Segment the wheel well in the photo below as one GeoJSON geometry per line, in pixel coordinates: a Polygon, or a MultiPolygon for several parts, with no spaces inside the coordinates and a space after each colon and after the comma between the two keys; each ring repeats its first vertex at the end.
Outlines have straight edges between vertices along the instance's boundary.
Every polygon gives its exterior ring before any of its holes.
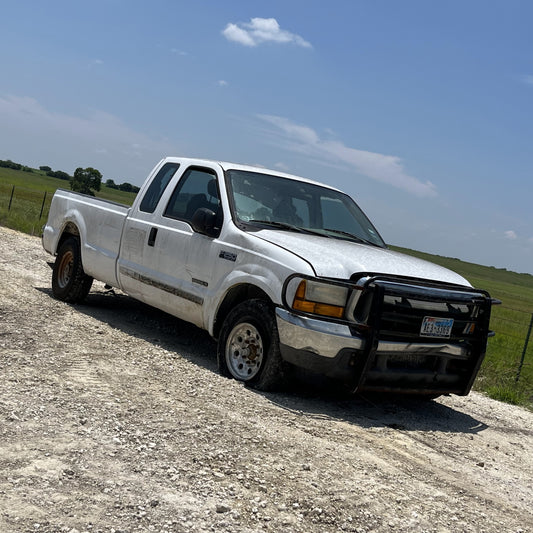
{"type": "Polygon", "coordinates": [[[229,290],[219,308],[216,315],[214,324],[213,337],[217,339],[223,323],[227,315],[234,307],[247,300],[254,299],[261,299],[266,301],[270,305],[274,305],[267,293],[255,285],[249,284],[240,284],[229,290]]]}
{"type": "Polygon", "coordinates": [[[70,221],[64,228],[60,238],[57,244],[56,253],[60,248],[64,241],[70,237],[76,237],[79,241],[80,235],[79,230],[75,224],[70,221]]]}

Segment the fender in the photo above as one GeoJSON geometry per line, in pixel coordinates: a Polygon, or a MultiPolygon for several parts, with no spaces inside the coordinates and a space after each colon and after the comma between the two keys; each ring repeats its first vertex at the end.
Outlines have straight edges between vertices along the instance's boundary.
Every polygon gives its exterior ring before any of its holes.
{"type": "MultiPolygon", "coordinates": [[[[215,322],[221,306],[229,293],[235,288],[241,285],[251,285],[258,288],[267,295],[271,302],[275,305],[282,305],[282,289],[284,281],[288,276],[294,273],[294,269],[289,267],[284,267],[281,271],[279,264],[276,271],[267,264],[260,264],[249,262],[240,266],[240,268],[232,271],[216,286],[210,292],[210,298],[205,302],[204,309],[204,323],[210,335],[214,334],[215,322]]],[[[302,271],[309,275],[314,275],[309,265],[302,261],[302,271]]]]}

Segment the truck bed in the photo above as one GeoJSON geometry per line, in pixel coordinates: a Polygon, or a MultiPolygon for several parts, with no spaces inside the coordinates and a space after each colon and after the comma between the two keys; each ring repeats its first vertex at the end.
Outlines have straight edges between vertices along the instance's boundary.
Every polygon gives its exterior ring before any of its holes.
{"type": "Polygon", "coordinates": [[[81,250],[84,267],[87,274],[113,286],[117,286],[116,265],[124,223],[130,208],[126,205],[59,188],[53,197],[47,223],[43,230],[43,247],[51,254],[56,254],[60,244],[60,237],[63,233],[65,228],[70,225],[76,233],[82,234],[85,238],[81,240],[81,250]]]}

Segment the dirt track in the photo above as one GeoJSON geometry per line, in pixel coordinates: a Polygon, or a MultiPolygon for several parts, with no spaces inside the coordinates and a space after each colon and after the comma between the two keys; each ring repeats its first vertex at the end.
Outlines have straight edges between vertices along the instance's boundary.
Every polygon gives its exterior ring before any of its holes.
{"type": "Polygon", "coordinates": [[[142,305],[121,294],[109,294],[96,282],[86,304],[74,307],[55,300],[51,297],[49,259],[37,239],[0,227],[0,505],[0,532],[176,532],[233,531],[312,532],[521,532],[533,531],[533,413],[473,394],[467,397],[447,397],[423,404],[413,400],[398,401],[341,397],[323,388],[301,386],[293,393],[262,394],[217,375],[213,341],[202,331],[142,305]]]}

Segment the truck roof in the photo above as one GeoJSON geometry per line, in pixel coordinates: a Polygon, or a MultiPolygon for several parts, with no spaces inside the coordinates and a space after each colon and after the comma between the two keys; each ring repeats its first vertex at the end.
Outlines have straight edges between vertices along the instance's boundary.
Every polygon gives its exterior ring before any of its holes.
{"type": "Polygon", "coordinates": [[[324,187],[341,192],[339,189],[321,182],[313,180],[300,176],[271,169],[257,165],[250,165],[209,159],[191,158],[169,156],[165,158],[165,161],[174,162],[179,162],[190,165],[205,165],[206,163],[217,164],[225,171],[232,170],[238,170],[259,173],[272,175],[304,182],[324,187]]]}

